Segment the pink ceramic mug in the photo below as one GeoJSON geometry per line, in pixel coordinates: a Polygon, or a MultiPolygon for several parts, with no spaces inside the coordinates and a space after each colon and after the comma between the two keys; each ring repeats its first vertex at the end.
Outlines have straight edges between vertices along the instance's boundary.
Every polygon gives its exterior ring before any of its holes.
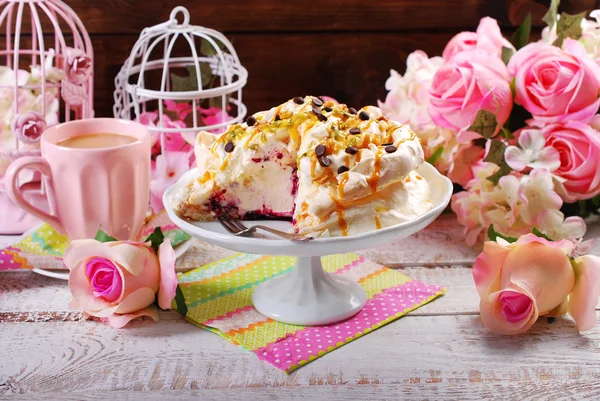
{"type": "Polygon", "coordinates": [[[73,121],[57,125],[45,131],[41,138],[41,157],[22,157],[10,164],[5,177],[7,192],[13,202],[31,214],[45,221],[70,239],[94,238],[99,228],[119,240],[135,239],[143,224],[148,209],[150,176],[151,136],[144,125],[130,121],[106,118],[73,121]],[[20,171],[29,168],[37,169],[42,173],[52,214],[47,213],[26,201],[19,187],[17,178],[20,171]],[[100,133],[112,133],[133,137],[138,140],[122,145],[99,148],[75,148],[56,145],[61,141],[83,135],[100,133]]]}

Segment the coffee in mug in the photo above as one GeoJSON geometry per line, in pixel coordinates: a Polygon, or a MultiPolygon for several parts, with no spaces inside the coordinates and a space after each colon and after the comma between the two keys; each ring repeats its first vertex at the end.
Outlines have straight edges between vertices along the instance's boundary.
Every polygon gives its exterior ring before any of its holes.
{"type": "Polygon", "coordinates": [[[144,221],[149,203],[151,136],[146,127],[136,122],[106,118],[73,121],[53,126],[45,131],[40,139],[42,157],[22,157],[14,161],[8,168],[5,179],[8,194],[14,203],[33,215],[45,221],[72,240],[77,239],[94,238],[99,229],[119,240],[136,240],[144,221]],[[19,188],[18,177],[20,171],[27,168],[38,169],[42,174],[52,214],[48,213],[28,203],[19,188]]]}
{"type": "Polygon", "coordinates": [[[138,141],[138,139],[134,137],[126,135],[113,133],[93,133],[91,134],[79,135],[59,141],[56,145],[70,148],[91,149],[110,148],[129,144],[138,141]]]}

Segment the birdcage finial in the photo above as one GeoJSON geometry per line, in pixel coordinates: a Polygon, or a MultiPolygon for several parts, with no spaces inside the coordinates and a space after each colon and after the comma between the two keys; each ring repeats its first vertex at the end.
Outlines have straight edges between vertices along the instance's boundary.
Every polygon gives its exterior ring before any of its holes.
{"type": "Polygon", "coordinates": [[[190,16],[189,12],[186,7],[182,6],[177,6],[171,11],[170,16],[170,21],[174,22],[176,25],[184,27],[188,26],[190,21],[190,16]],[[183,15],[183,22],[179,24],[177,17],[178,13],[183,15]]]}

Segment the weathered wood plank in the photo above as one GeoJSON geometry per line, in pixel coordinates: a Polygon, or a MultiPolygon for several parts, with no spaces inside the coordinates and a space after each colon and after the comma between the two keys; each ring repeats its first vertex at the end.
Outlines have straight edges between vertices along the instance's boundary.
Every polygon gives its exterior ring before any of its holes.
{"type": "Polygon", "coordinates": [[[279,393],[275,388],[292,387],[293,394],[309,387],[317,394],[331,393],[341,395],[357,387],[363,396],[369,390],[388,398],[404,394],[415,397],[439,399],[474,398],[472,391],[483,391],[486,396],[514,399],[537,399],[555,394],[567,397],[598,395],[600,382],[600,328],[579,335],[570,321],[558,320],[551,324],[541,320],[528,334],[512,337],[497,336],[484,330],[477,316],[405,317],[319,359],[288,376],[233,345],[180,319],[154,323],[147,321],[135,323],[128,330],[116,330],[96,322],[34,323],[12,323],[0,325],[0,393],[13,394],[47,393],[56,396],[62,392],[138,391],[222,389],[221,395],[238,394],[234,389],[253,388],[262,390],[269,388],[273,397],[292,393],[279,393]]]}
{"type": "Polygon", "coordinates": [[[554,400],[585,399],[596,400],[600,395],[600,384],[583,380],[567,380],[551,382],[522,381],[518,383],[502,382],[472,382],[445,384],[433,383],[405,383],[389,384],[385,383],[336,386],[316,386],[273,388],[267,387],[219,389],[150,391],[87,392],[65,393],[43,393],[11,396],[9,400],[40,400],[59,399],[65,401],[98,400],[103,401],[107,399],[118,401],[124,400],[177,401],[184,399],[199,399],[203,401],[243,400],[248,401],[325,399],[333,401],[394,400],[420,400],[429,399],[436,400],[449,399],[472,400],[503,400],[510,399],[529,400],[550,399],[554,400]]]}

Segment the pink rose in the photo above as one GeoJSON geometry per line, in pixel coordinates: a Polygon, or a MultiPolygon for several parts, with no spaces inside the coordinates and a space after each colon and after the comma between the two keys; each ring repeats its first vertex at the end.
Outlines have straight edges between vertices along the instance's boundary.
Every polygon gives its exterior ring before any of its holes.
{"type": "Polygon", "coordinates": [[[530,233],[520,237],[518,241],[512,244],[489,241],[484,244],[484,249],[474,263],[472,274],[480,297],[480,313],[483,324],[489,329],[500,334],[517,334],[528,330],[535,322],[539,316],[560,316],[569,311],[580,331],[591,329],[596,323],[595,309],[600,293],[600,258],[593,256],[581,256],[571,264],[569,257],[575,245],[569,241],[551,242],[530,233]]]}
{"type": "Polygon", "coordinates": [[[22,142],[30,144],[37,143],[46,128],[46,122],[44,118],[40,113],[31,111],[21,114],[17,114],[12,118],[11,129],[14,136],[22,142]]]}
{"type": "Polygon", "coordinates": [[[560,166],[552,172],[560,178],[558,192],[568,202],[592,198],[600,193],[600,133],[588,125],[577,121],[570,121],[563,123],[550,124],[541,129],[546,141],[546,146],[554,149],[559,153],[560,166]]]}
{"type": "Polygon", "coordinates": [[[514,50],[513,45],[503,37],[496,20],[489,17],[485,17],[481,19],[476,32],[462,32],[454,36],[447,44],[443,52],[443,59],[449,60],[458,53],[469,50],[478,49],[484,50],[500,59],[502,52],[502,47],[506,47],[514,50]]]}
{"type": "Polygon", "coordinates": [[[467,130],[473,123],[479,110],[485,110],[495,113],[499,124],[505,123],[512,109],[512,97],[507,69],[503,62],[498,58],[490,57],[489,53],[483,50],[472,50],[459,53],[438,70],[433,80],[430,91],[430,97],[429,112],[434,122],[439,126],[459,132],[467,130]]]}
{"type": "Polygon", "coordinates": [[[65,252],[64,263],[70,271],[69,278],[69,288],[73,297],[72,306],[81,308],[85,314],[106,319],[111,326],[118,328],[125,326],[131,320],[141,316],[149,316],[158,321],[158,312],[153,304],[156,298],[161,309],[169,309],[176,292],[177,280],[174,267],[175,256],[169,240],[160,245],[158,257],[148,243],[128,242],[119,241],[103,243],[93,240],[76,240],[71,243],[65,252]]]}
{"type": "Polygon", "coordinates": [[[66,71],[67,79],[71,82],[78,84],[84,83],[91,74],[93,66],[93,62],[90,56],[88,56],[83,50],[72,48],[68,48],[66,54],[66,71]]]}
{"type": "Polygon", "coordinates": [[[600,67],[590,60],[581,44],[568,38],[565,42],[565,51],[553,45],[538,42],[529,44],[518,51],[511,59],[508,65],[509,72],[515,80],[516,97],[515,102],[521,105],[534,116],[534,125],[542,125],[550,122],[573,121],[588,122],[598,110],[600,106],[600,67]]]}
{"type": "Polygon", "coordinates": [[[468,183],[475,178],[474,168],[482,163],[486,152],[484,148],[474,145],[472,142],[468,144],[460,146],[453,158],[452,163],[448,172],[448,177],[454,182],[466,188],[468,183]]]}

